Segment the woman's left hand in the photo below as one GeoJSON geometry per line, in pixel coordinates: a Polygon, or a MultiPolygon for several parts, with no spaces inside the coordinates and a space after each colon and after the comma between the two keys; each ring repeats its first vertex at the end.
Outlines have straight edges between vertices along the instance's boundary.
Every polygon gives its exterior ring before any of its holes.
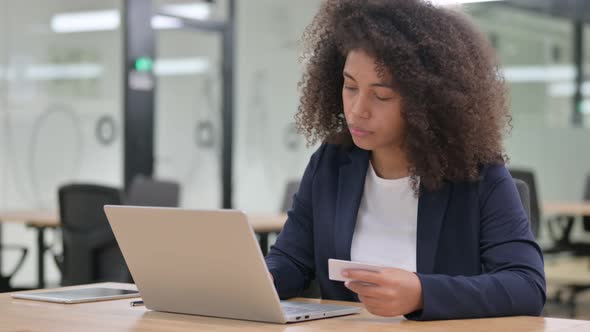
{"type": "Polygon", "coordinates": [[[372,314],[388,317],[403,315],[422,309],[423,305],[421,282],[416,274],[405,270],[393,268],[388,268],[379,272],[375,272],[363,270],[345,270],[342,275],[355,281],[346,281],[345,286],[352,291],[358,294],[359,299],[372,314]]]}

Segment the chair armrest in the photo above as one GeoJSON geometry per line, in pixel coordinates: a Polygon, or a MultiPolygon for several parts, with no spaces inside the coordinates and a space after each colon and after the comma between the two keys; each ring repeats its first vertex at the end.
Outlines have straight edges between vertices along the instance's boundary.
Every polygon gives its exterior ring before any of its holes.
{"type": "Polygon", "coordinates": [[[7,278],[12,278],[16,273],[21,268],[28,253],[28,248],[26,247],[21,246],[17,245],[2,245],[0,248],[3,250],[19,250],[21,251],[21,255],[17,263],[13,269],[8,275],[7,278]]]}

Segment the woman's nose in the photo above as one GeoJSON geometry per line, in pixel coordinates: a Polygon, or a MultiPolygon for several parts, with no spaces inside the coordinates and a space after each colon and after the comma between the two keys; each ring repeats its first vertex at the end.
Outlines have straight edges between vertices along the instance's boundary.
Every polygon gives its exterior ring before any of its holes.
{"type": "Polygon", "coordinates": [[[354,103],[353,103],[351,111],[352,111],[353,115],[362,118],[366,118],[370,117],[370,110],[368,104],[366,100],[362,95],[358,95],[354,103]]]}

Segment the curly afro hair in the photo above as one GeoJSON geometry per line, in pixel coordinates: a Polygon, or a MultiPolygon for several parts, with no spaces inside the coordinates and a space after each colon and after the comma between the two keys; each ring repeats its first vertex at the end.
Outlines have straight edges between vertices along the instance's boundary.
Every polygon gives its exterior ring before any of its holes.
{"type": "Polygon", "coordinates": [[[413,178],[420,177],[420,181],[428,190],[436,190],[445,181],[477,181],[481,166],[492,164],[504,164],[507,160],[502,143],[503,135],[509,132],[511,119],[507,104],[507,91],[494,50],[488,41],[463,14],[449,9],[440,8],[421,0],[327,0],[304,33],[302,39],[305,50],[302,57],[306,68],[299,84],[302,94],[296,120],[299,131],[305,134],[310,145],[320,141],[351,147],[353,143],[344,118],[342,96],[343,77],[342,73],[347,55],[352,50],[361,49],[376,59],[378,73],[389,73],[394,80],[394,87],[402,97],[402,117],[405,122],[404,148],[411,166],[409,171],[413,178]]]}

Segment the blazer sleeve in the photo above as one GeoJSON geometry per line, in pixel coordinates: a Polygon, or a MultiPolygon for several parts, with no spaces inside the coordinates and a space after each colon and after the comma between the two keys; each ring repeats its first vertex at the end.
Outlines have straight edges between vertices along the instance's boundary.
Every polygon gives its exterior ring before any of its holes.
{"type": "Polygon", "coordinates": [[[314,253],[312,188],[313,180],[322,155],[326,145],[322,145],[312,156],[303,175],[298,191],[293,198],[293,204],[288,213],[288,218],[280,234],[265,259],[268,268],[274,279],[275,286],[281,299],[298,296],[307,286],[314,277],[314,253]]]}
{"type": "Polygon", "coordinates": [[[430,274],[417,274],[421,282],[423,291],[423,309],[405,316],[409,319],[420,320],[455,319],[522,315],[539,316],[546,300],[543,260],[541,250],[535,241],[513,180],[504,166],[493,166],[489,168],[480,193],[480,252],[482,264],[482,274],[475,276],[453,276],[430,274]]]}

